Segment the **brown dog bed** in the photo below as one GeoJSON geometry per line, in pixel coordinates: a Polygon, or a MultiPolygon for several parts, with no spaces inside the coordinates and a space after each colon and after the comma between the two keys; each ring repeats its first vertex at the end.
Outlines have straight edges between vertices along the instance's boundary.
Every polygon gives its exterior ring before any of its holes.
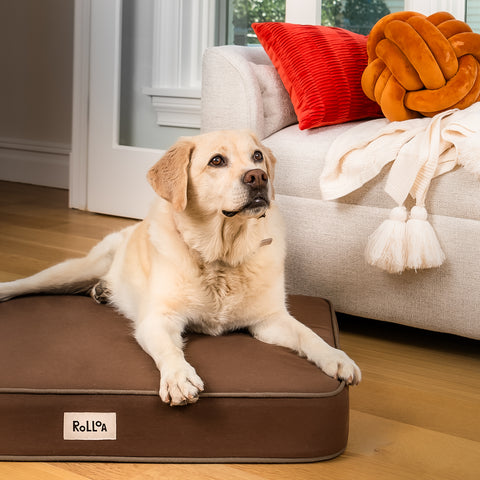
{"type": "MultiPolygon", "coordinates": [[[[187,336],[186,356],[205,382],[206,388],[197,403],[184,407],[171,407],[162,403],[158,396],[159,374],[152,360],[137,344],[132,336],[130,322],[109,307],[95,304],[90,298],[70,296],[31,296],[0,303],[0,460],[61,460],[171,462],[309,462],[329,459],[342,453],[346,446],[348,433],[348,389],[344,383],[328,377],[312,364],[284,348],[263,344],[244,332],[215,337],[191,334],[187,336]]],[[[290,312],[333,345],[337,345],[337,327],[333,309],[326,300],[307,297],[290,297],[290,312]]]]}

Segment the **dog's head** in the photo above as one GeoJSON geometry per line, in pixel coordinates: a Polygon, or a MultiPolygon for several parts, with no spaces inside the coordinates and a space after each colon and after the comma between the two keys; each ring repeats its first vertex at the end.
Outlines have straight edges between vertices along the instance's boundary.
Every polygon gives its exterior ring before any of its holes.
{"type": "Polygon", "coordinates": [[[176,211],[189,211],[197,215],[209,215],[218,213],[226,217],[262,217],[268,209],[275,193],[272,184],[274,173],[275,159],[271,151],[260,143],[253,133],[246,131],[219,131],[181,139],[168,150],[165,154],[149,171],[148,180],[157,194],[171,203],[176,211]]]}

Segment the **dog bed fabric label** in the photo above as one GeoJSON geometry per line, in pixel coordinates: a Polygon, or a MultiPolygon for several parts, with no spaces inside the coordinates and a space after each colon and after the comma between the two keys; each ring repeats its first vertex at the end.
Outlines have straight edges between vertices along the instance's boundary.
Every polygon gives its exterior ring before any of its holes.
{"type": "Polygon", "coordinates": [[[64,412],[64,440],[116,440],[116,412],[64,412]]]}

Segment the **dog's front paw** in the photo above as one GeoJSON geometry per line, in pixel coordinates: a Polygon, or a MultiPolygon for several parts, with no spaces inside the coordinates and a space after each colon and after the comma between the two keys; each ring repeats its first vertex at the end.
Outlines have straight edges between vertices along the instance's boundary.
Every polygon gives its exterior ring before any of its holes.
{"type": "Polygon", "coordinates": [[[357,385],[361,380],[361,372],[359,368],[353,360],[341,350],[333,349],[322,359],[320,367],[326,374],[334,378],[345,381],[347,385],[357,385]]]}
{"type": "Polygon", "coordinates": [[[164,367],[161,372],[160,389],[159,394],[163,402],[170,404],[172,406],[186,405],[190,403],[195,403],[198,399],[200,393],[204,388],[203,382],[191,365],[186,362],[183,365],[174,367],[164,367]]]}

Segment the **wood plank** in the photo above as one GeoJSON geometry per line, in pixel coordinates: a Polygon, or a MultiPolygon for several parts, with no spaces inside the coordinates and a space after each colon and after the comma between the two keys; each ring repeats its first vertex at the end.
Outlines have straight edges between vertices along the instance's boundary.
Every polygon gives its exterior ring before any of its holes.
{"type": "Polygon", "coordinates": [[[202,480],[263,480],[265,477],[255,472],[255,466],[251,466],[245,470],[239,469],[237,465],[221,464],[119,464],[112,463],[106,464],[71,464],[58,464],[59,467],[83,476],[97,480],[109,480],[116,479],[121,480],[125,479],[132,480],[150,480],[164,479],[173,480],[185,480],[189,479],[202,480]]]}
{"type": "MultiPolygon", "coordinates": [[[[366,336],[362,334],[363,327],[358,324],[343,324],[341,339],[343,347],[362,367],[363,381],[359,388],[350,389],[351,407],[363,412],[376,415],[473,440],[480,441],[480,416],[476,413],[480,404],[480,350],[476,341],[446,334],[441,334],[392,325],[381,322],[373,322],[377,333],[366,336]]],[[[364,320],[368,327],[369,321],[364,320]]]]}
{"type": "Polygon", "coordinates": [[[29,258],[27,262],[26,256],[14,254],[2,250],[2,244],[0,239],[0,282],[10,281],[32,275],[48,267],[53,263],[47,261],[43,261],[36,258],[29,258]]]}
{"type": "Polygon", "coordinates": [[[36,205],[38,198],[43,205],[49,205],[54,206],[57,208],[63,208],[68,206],[68,191],[66,190],[27,184],[18,183],[14,182],[0,181],[0,206],[5,205],[15,205],[20,203],[36,205]]]}
{"type": "MultiPolygon", "coordinates": [[[[255,472],[266,479],[277,480],[299,479],[304,480],[327,478],[332,480],[350,478],[361,480],[382,479],[382,480],[397,479],[474,480],[478,478],[478,465],[480,465],[480,452],[479,443],[378,417],[353,410],[351,414],[352,427],[347,451],[340,457],[328,462],[300,465],[264,466],[255,466],[255,472]]],[[[236,468],[248,470],[249,466],[240,466],[236,468]]]]}
{"type": "Polygon", "coordinates": [[[103,215],[93,214],[91,215],[84,215],[73,218],[63,223],[54,226],[51,230],[57,232],[94,239],[98,241],[111,232],[118,231],[138,222],[135,220],[118,217],[110,217],[103,215]]]}
{"type": "Polygon", "coordinates": [[[0,478],[7,480],[60,480],[85,480],[88,478],[71,471],[67,471],[59,468],[55,465],[51,465],[46,463],[30,463],[26,462],[22,463],[12,462],[0,462],[0,478]]]}
{"type": "Polygon", "coordinates": [[[94,238],[89,238],[83,235],[60,232],[54,227],[51,229],[41,229],[8,224],[1,227],[0,239],[3,239],[15,242],[22,242],[28,244],[33,248],[47,245],[54,248],[59,248],[66,251],[70,251],[77,256],[85,253],[98,243],[98,240],[94,238]]]}
{"type": "Polygon", "coordinates": [[[357,391],[351,391],[351,407],[361,412],[373,414],[391,419],[411,425],[415,425],[435,431],[450,434],[475,441],[480,441],[480,424],[478,412],[480,402],[472,398],[468,401],[458,399],[455,394],[439,394],[420,387],[416,388],[403,388],[393,383],[387,383],[380,381],[369,381],[367,378],[357,391]]]}
{"type": "Polygon", "coordinates": [[[19,257],[24,259],[25,262],[30,263],[31,259],[36,259],[51,265],[58,263],[68,258],[79,257],[83,255],[83,252],[70,249],[67,245],[63,247],[56,247],[49,245],[46,243],[37,243],[33,242],[29,239],[17,240],[5,237],[0,234],[0,250],[4,253],[8,251],[12,252],[19,257]]]}

